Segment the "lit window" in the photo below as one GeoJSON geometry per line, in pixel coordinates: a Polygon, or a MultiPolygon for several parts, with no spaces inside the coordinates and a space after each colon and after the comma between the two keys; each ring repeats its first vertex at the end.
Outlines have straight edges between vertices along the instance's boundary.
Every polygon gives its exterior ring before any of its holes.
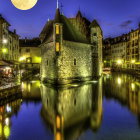
{"type": "Polygon", "coordinates": [[[56,52],[59,52],[59,42],[57,42],[56,45],[56,52]]]}
{"type": "Polygon", "coordinates": [[[56,34],[59,34],[59,25],[56,25],[56,34]]]}

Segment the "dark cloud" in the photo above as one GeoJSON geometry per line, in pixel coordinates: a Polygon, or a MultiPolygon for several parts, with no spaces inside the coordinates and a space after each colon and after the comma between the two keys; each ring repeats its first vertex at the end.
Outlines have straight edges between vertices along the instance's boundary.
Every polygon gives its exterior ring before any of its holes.
{"type": "Polygon", "coordinates": [[[100,25],[109,26],[113,26],[114,24],[110,22],[111,23],[107,22],[106,22],[102,20],[97,18],[96,20],[97,20],[100,25]]]}
{"type": "Polygon", "coordinates": [[[121,28],[128,28],[129,26],[132,22],[132,20],[128,20],[123,22],[118,26],[121,28]]]}

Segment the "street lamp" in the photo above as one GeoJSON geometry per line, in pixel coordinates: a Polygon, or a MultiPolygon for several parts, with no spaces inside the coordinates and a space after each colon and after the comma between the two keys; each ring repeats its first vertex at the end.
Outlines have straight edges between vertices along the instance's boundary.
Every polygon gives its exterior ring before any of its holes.
{"type": "Polygon", "coordinates": [[[8,40],[4,38],[3,41],[2,39],[3,44],[7,44],[8,42],[8,40]]]}
{"type": "Polygon", "coordinates": [[[131,60],[131,63],[135,63],[135,60],[131,60]]]}
{"type": "Polygon", "coordinates": [[[117,63],[120,64],[123,62],[120,60],[118,60],[117,63]]]}
{"type": "Polygon", "coordinates": [[[21,58],[20,56],[19,61],[22,61],[26,59],[26,57],[24,56],[22,57],[21,58]]]}
{"type": "Polygon", "coordinates": [[[6,47],[5,49],[4,47],[2,50],[3,53],[6,53],[7,51],[6,47]]]}

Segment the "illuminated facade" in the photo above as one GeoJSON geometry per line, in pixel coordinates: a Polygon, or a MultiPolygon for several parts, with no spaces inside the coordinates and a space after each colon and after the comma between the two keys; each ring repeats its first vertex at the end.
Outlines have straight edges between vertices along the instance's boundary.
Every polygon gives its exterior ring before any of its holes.
{"type": "Polygon", "coordinates": [[[19,56],[19,37],[16,33],[16,30],[13,31],[15,32],[9,31],[9,27],[10,25],[2,16],[1,14],[0,16],[0,60],[3,60],[14,63],[15,64],[17,64],[19,56]]]}
{"type": "Polygon", "coordinates": [[[113,38],[105,39],[103,44],[103,53],[104,65],[105,67],[120,68],[126,70],[140,70],[140,25],[139,28],[135,30],[131,30],[131,32],[127,34],[123,35],[122,36],[113,38]]]}
{"type": "Polygon", "coordinates": [[[131,31],[129,35],[130,35],[129,45],[129,49],[128,53],[129,51],[128,60],[129,62],[128,67],[131,69],[139,69],[140,68],[140,64],[137,64],[140,62],[139,57],[139,52],[140,48],[139,43],[139,33],[140,35],[139,30],[140,32],[139,28],[135,30],[133,30],[131,31]]]}
{"type": "Polygon", "coordinates": [[[30,39],[24,38],[26,39],[20,39],[20,55],[19,60],[21,68],[40,68],[41,58],[41,51],[39,46],[40,44],[40,42],[38,38],[30,39]]]}
{"type": "Polygon", "coordinates": [[[77,15],[76,18],[70,19],[66,18],[63,14],[60,14],[59,8],[57,8],[54,20],[49,20],[44,27],[41,33],[40,32],[41,48],[41,55],[42,59],[41,66],[41,79],[43,82],[47,82],[55,84],[65,84],[78,81],[82,81],[91,80],[102,75],[102,38],[102,31],[99,25],[95,19],[91,24],[86,18],[84,18],[79,10],[77,15]]]}
{"type": "Polygon", "coordinates": [[[112,67],[120,67],[121,64],[121,68],[126,68],[125,64],[126,65],[125,61],[126,63],[126,50],[127,40],[127,36],[123,36],[121,37],[114,38],[114,41],[111,46],[111,55],[112,53],[111,57],[112,55],[112,61],[111,59],[112,63],[112,67]]]}

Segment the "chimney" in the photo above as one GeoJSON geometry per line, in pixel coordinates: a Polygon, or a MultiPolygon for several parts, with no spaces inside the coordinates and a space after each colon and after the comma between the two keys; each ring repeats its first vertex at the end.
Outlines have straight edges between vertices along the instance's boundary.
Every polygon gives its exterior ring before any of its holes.
{"type": "Polygon", "coordinates": [[[25,43],[27,41],[27,37],[25,37],[25,43]]]}
{"type": "Polygon", "coordinates": [[[16,29],[14,29],[14,34],[16,34],[16,29]]]}
{"type": "Polygon", "coordinates": [[[140,28],[140,21],[139,23],[139,30],[140,28]]]}

